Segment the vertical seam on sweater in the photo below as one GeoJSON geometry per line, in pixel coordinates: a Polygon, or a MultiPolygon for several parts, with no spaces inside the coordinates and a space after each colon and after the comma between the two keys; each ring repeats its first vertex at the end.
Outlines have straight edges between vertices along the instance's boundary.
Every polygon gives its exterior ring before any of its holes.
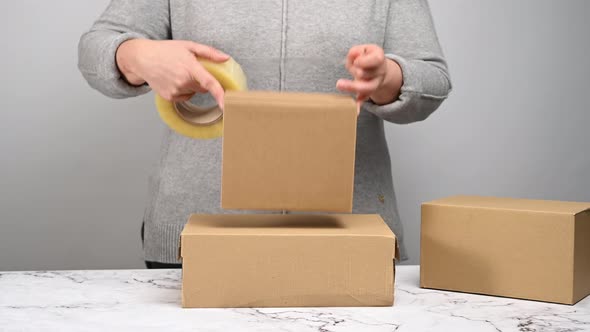
{"type": "Polygon", "coordinates": [[[392,1],[389,1],[387,10],[385,18],[385,23],[383,37],[382,45],[383,49],[385,49],[385,45],[387,41],[386,39],[388,30],[389,29],[390,21],[389,17],[391,16],[392,1]]]}
{"type": "Polygon", "coordinates": [[[285,80],[285,60],[286,54],[287,22],[287,18],[288,0],[282,0],[282,10],[281,33],[281,46],[280,53],[279,76],[279,91],[283,91],[285,80]]]}
{"type": "Polygon", "coordinates": [[[168,0],[168,35],[168,39],[173,39],[172,24],[172,10],[170,2],[170,0],[168,0]]]}

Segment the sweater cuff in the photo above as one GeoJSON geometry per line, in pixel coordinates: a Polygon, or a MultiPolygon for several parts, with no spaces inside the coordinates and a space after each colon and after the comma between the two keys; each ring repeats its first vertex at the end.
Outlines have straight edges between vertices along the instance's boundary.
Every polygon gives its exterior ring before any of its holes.
{"type": "Polygon", "coordinates": [[[120,34],[113,38],[105,38],[99,50],[98,54],[90,55],[96,59],[96,66],[93,71],[82,71],[83,75],[94,78],[88,82],[95,82],[98,86],[92,86],[102,91],[106,94],[114,98],[123,98],[136,96],[150,92],[150,87],[146,84],[139,86],[135,86],[128,83],[119,69],[116,62],[116,53],[120,45],[124,42],[133,39],[146,38],[138,33],[129,32],[120,34]]]}
{"type": "Polygon", "coordinates": [[[428,71],[433,69],[421,61],[409,61],[402,57],[392,54],[386,54],[387,58],[392,60],[399,64],[401,68],[403,76],[403,82],[398,99],[389,104],[382,105],[378,105],[370,100],[363,104],[363,109],[372,113],[383,119],[394,123],[405,124],[424,120],[446,99],[448,91],[443,91],[446,85],[431,81],[432,76],[428,71]]]}

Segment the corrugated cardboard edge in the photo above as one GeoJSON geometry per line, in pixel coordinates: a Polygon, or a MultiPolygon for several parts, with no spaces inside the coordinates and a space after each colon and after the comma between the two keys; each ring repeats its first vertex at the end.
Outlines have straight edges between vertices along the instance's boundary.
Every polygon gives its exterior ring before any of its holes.
{"type": "MultiPolygon", "coordinates": [[[[351,178],[352,183],[351,185],[352,195],[350,196],[349,207],[348,211],[345,212],[350,213],[352,213],[354,202],[355,179],[356,169],[356,159],[357,153],[356,148],[358,137],[358,116],[355,110],[353,117],[354,115],[354,134],[353,132],[354,138],[353,156],[352,161],[352,180],[351,178]]],[[[397,240],[396,238],[396,242],[397,244],[397,240]]],[[[395,238],[395,233],[394,236],[395,238]]]]}
{"type": "Polygon", "coordinates": [[[397,263],[400,259],[400,254],[399,243],[397,239],[397,237],[394,233],[394,251],[393,268],[393,272],[392,289],[393,293],[392,296],[392,300],[390,306],[394,306],[395,304],[395,287],[396,283],[395,282],[397,273],[396,269],[397,263]]]}
{"type": "Polygon", "coordinates": [[[396,238],[394,234],[395,239],[395,243],[394,254],[395,261],[400,261],[400,253],[399,242],[397,240],[397,236],[396,238]]]}
{"type": "Polygon", "coordinates": [[[581,251],[583,252],[576,251],[576,245],[585,244],[590,247],[590,244],[586,242],[590,237],[590,208],[579,212],[574,217],[574,245],[572,249],[574,252],[574,258],[572,274],[572,282],[571,305],[575,304],[590,295],[590,249],[589,247],[588,252],[581,251]],[[582,220],[577,220],[578,216],[582,218],[582,220]],[[589,224],[581,225],[585,222],[589,224]],[[581,268],[583,272],[579,272],[581,268]]]}
{"type": "MultiPolygon", "coordinates": [[[[186,305],[184,286],[184,268],[181,267],[181,307],[184,308],[188,308],[187,303],[186,305]]],[[[184,229],[183,230],[179,236],[178,248],[177,259],[182,264],[183,259],[182,254],[182,241],[183,237],[184,229]]],[[[190,219],[192,215],[188,217],[190,221],[190,219]]]]}
{"type": "Polygon", "coordinates": [[[177,260],[182,262],[182,238],[183,236],[181,232],[181,235],[179,237],[178,249],[177,256],[177,260]]]}
{"type": "MultiPolygon", "coordinates": [[[[530,199],[526,198],[504,197],[497,196],[475,195],[453,195],[450,196],[432,200],[427,202],[423,202],[422,206],[426,205],[435,206],[445,207],[468,208],[475,208],[489,210],[499,210],[527,212],[542,213],[549,213],[563,215],[570,215],[574,216],[580,213],[590,210],[590,206],[586,207],[575,212],[542,211],[539,211],[527,209],[523,209],[490,207],[485,207],[473,204],[474,205],[462,204],[454,204],[443,201],[450,198],[473,197],[494,199],[495,198],[504,198],[514,200],[526,201],[549,202],[558,202],[554,200],[530,199]]],[[[586,204],[582,202],[568,201],[564,201],[562,202],[580,203],[586,204]]]]}
{"type": "Polygon", "coordinates": [[[423,220],[424,210],[424,208],[432,204],[427,202],[428,203],[423,203],[421,204],[420,213],[420,247],[419,268],[419,287],[422,288],[428,288],[428,287],[425,282],[424,277],[425,273],[424,272],[424,263],[423,265],[424,260],[423,255],[424,250],[423,249],[423,244],[424,246],[422,239],[423,230],[422,229],[424,224],[423,220]]]}
{"type": "MultiPolygon", "coordinates": [[[[396,283],[395,283],[397,271],[396,270],[397,262],[400,261],[400,253],[399,242],[394,232],[390,228],[389,230],[390,235],[382,236],[385,238],[389,238],[393,239],[393,243],[392,272],[391,287],[391,291],[392,291],[390,300],[385,303],[377,305],[372,305],[373,307],[377,306],[381,307],[386,306],[395,306],[395,287],[396,283]]],[[[384,221],[380,215],[378,215],[383,221],[384,221]]]]}
{"type": "Polygon", "coordinates": [[[586,208],[588,209],[582,210],[574,214],[576,216],[580,214],[586,213],[590,213],[590,207],[586,208]]]}

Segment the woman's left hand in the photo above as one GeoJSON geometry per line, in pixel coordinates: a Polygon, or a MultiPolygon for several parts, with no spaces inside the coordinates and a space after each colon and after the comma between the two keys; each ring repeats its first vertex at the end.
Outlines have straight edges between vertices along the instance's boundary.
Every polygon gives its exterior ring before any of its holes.
{"type": "Polygon", "coordinates": [[[390,103],[394,101],[398,98],[403,81],[402,72],[401,67],[396,62],[385,57],[383,49],[377,45],[360,45],[352,47],[349,52],[346,59],[346,67],[352,76],[354,80],[344,79],[337,80],[337,88],[342,91],[356,94],[358,103],[371,99],[375,104],[382,105],[390,103]]]}

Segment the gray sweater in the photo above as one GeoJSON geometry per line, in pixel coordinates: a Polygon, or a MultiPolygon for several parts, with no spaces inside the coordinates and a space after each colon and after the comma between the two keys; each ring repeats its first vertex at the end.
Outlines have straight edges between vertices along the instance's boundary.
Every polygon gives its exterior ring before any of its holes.
{"type": "MultiPolygon", "coordinates": [[[[399,63],[404,76],[401,94],[397,101],[382,107],[366,101],[359,116],[353,213],[379,213],[399,238],[402,259],[407,259],[402,227],[397,208],[391,172],[391,163],[384,132],[384,121],[405,124],[426,119],[449,94],[451,86],[446,64],[437,39],[428,5],[425,0],[268,0],[246,1],[222,0],[112,0],[105,12],[81,38],[79,46],[79,69],[92,87],[113,98],[125,98],[147,93],[150,87],[132,87],[123,80],[115,62],[115,52],[122,42],[134,38],[191,40],[218,48],[234,57],[247,74],[249,89],[287,91],[336,92],[335,83],[340,78],[350,78],[342,62],[350,47],[370,43],[382,45],[388,57],[399,63]]],[[[197,140],[186,138],[168,130],[165,134],[157,168],[150,181],[149,198],[144,217],[145,227],[144,255],[146,260],[176,264],[179,235],[190,213],[244,213],[220,209],[221,139],[197,140]]]]}

